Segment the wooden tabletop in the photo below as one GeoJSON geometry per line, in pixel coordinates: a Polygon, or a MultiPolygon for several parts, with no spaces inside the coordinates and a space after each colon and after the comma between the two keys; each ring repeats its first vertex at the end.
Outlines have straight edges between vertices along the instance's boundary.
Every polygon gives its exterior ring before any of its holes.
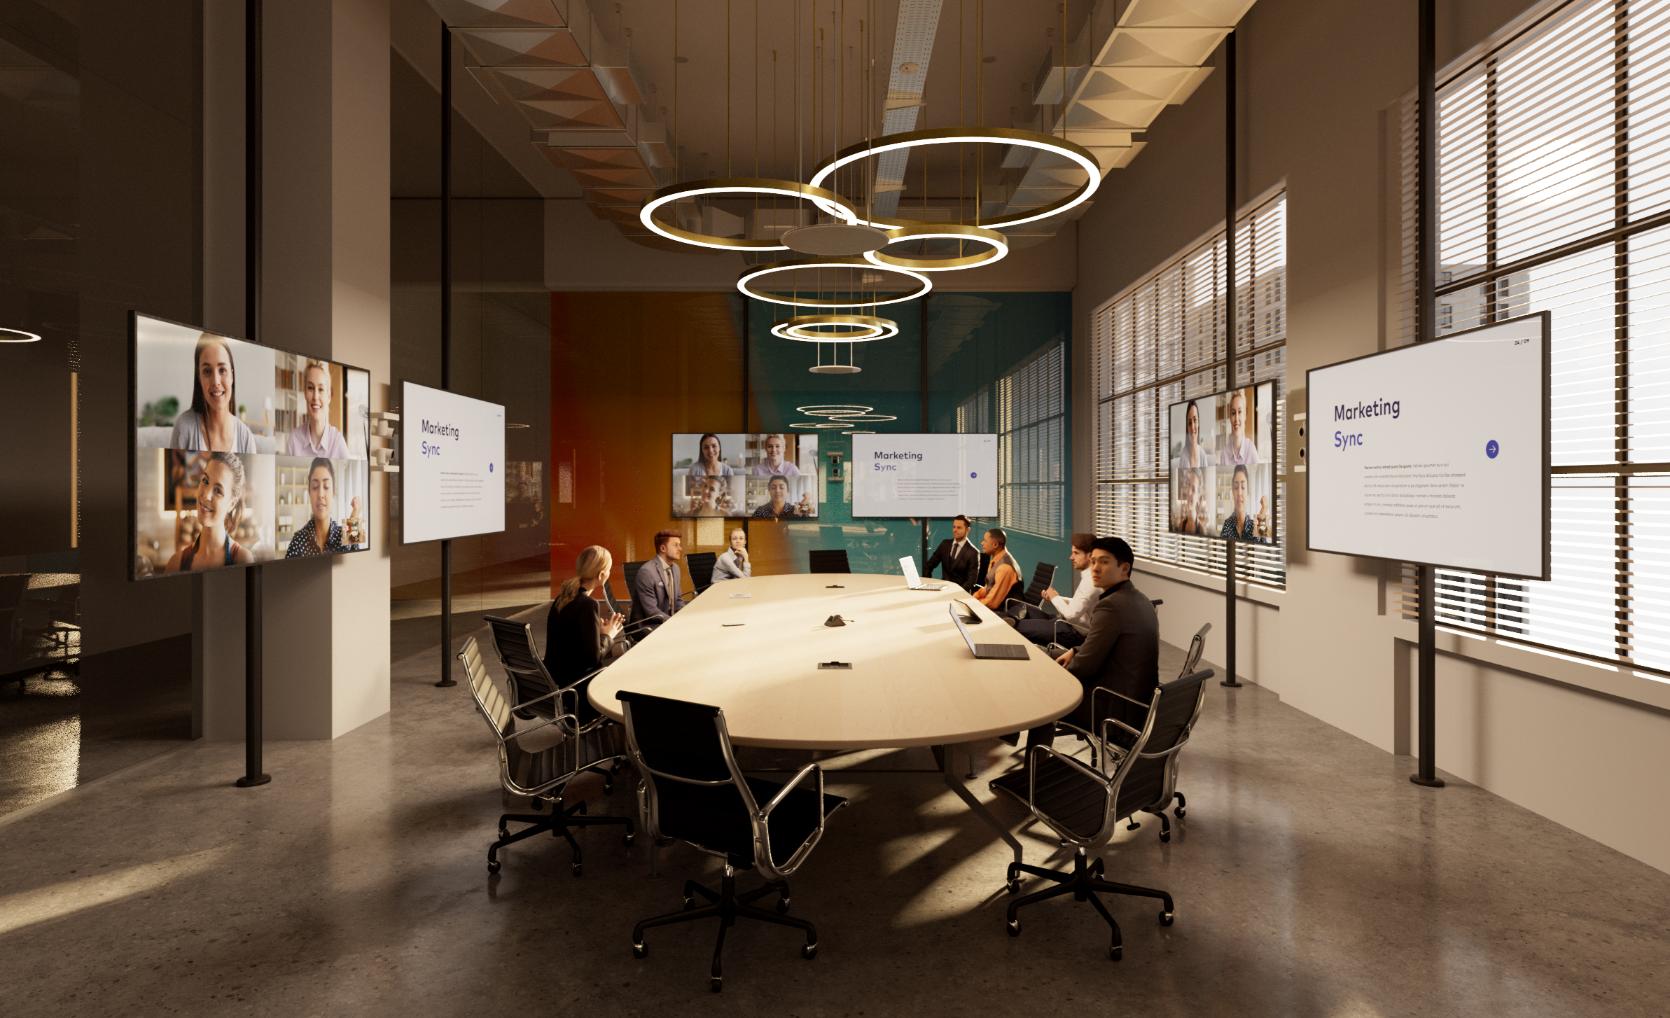
{"type": "Polygon", "coordinates": [[[938,592],[908,590],[901,575],[797,574],[729,580],[712,586],[591,681],[590,697],[601,712],[618,719],[622,714],[615,694],[623,689],[721,706],[735,744],[803,749],[851,749],[955,744],[1020,731],[1067,714],[1080,702],[1081,684],[1002,620],[954,586],[938,592]],[[946,608],[952,598],[963,598],[985,621],[970,628],[977,642],[1027,645],[1027,660],[976,660],[957,631],[946,608]],[[851,670],[818,669],[819,662],[850,661],[851,670]],[[825,627],[830,615],[843,616],[846,626],[825,627]]]}

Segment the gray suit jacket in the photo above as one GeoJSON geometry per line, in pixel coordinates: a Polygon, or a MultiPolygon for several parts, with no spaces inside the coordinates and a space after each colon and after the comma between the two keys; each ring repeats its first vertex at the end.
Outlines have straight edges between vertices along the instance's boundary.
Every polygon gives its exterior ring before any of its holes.
{"type": "MultiPolygon", "coordinates": [[[[668,617],[682,607],[682,574],[678,562],[669,563],[672,575],[672,587],[670,591],[661,571],[659,556],[645,562],[636,575],[632,593],[633,613],[632,621],[646,620],[658,615],[668,617]]],[[[658,620],[651,625],[660,624],[658,620]]]]}
{"type": "MultiPolygon", "coordinates": [[[[1084,728],[1091,725],[1091,689],[1104,686],[1147,705],[1158,683],[1158,633],[1157,614],[1150,599],[1127,580],[1104,591],[1091,614],[1089,630],[1068,668],[1084,688],[1083,700],[1069,719],[1084,728]]],[[[1111,715],[1139,730],[1146,719],[1146,709],[1117,701],[1111,715]]]]}

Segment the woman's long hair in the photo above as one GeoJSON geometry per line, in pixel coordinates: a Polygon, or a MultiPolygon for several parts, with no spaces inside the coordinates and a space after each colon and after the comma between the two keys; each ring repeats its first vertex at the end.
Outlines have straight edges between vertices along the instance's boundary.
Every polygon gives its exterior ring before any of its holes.
{"type": "Polygon", "coordinates": [[[588,546],[579,554],[576,566],[576,575],[563,583],[555,600],[555,607],[559,612],[577,597],[581,586],[593,584],[599,576],[612,565],[612,557],[610,552],[601,546],[588,546]]]}
{"type": "Polygon", "coordinates": [[[232,379],[229,394],[230,413],[235,417],[239,414],[236,393],[236,380],[237,372],[230,342],[223,338],[204,332],[200,336],[194,349],[192,365],[193,373],[191,409],[201,418],[207,415],[207,406],[203,394],[199,372],[202,352],[210,346],[218,346],[225,351],[232,379]]]}

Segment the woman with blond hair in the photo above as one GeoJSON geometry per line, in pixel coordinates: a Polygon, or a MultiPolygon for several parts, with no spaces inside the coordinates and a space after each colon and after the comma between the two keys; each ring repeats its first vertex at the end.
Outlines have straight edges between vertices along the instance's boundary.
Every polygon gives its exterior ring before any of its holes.
{"type": "MultiPolygon", "coordinates": [[[[578,556],[575,576],[565,581],[552,603],[548,617],[544,665],[557,685],[565,687],[598,670],[612,660],[613,643],[622,630],[623,615],[612,612],[606,621],[600,617],[597,602],[593,596],[608,580],[612,566],[612,555],[602,546],[588,546],[578,556]]],[[[582,723],[597,715],[582,689],[579,696],[579,709],[582,723]]]]}
{"type": "Polygon", "coordinates": [[[163,569],[164,573],[201,571],[254,562],[252,552],[232,538],[243,509],[247,488],[244,465],[237,455],[216,452],[205,455],[199,476],[196,503],[196,514],[200,529],[196,539],[175,553],[163,569]]]}

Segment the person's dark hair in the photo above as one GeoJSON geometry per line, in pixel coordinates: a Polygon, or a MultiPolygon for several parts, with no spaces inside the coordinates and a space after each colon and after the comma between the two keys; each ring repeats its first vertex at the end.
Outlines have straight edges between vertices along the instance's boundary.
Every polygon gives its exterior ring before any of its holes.
{"type": "Polygon", "coordinates": [[[772,475],[767,482],[768,491],[772,484],[780,481],[783,484],[786,495],[789,487],[787,479],[784,475],[772,475]]]}
{"type": "Polygon", "coordinates": [[[205,332],[200,335],[194,350],[192,361],[192,400],[190,409],[201,417],[206,414],[207,409],[198,375],[202,351],[212,345],[218,346],[225,351],[232,378],[230,390],[230,411],[236,417],[238,413],[238,403],[236,395],[236,383],[237,371],[230,341],[224,338],[205,332]]]}
{"type": "Polygon", "coordinates": [[[1070,541],[1072,548],[1088,555],[1093,548],[1096,538],[1094,534],[1085,532],[1076,532],[1071,535],[1070,541]]]}
{"type": "Polygon", "coordinates": [[[722,442],[717,434],[711,433],[704,433],[699,437],[696,461],[698,463],[703,463],[702,447],[707,438],[711,437],[715,439],[716,444],[719,448],[719,454],[718,458],[719,462],[723,463],[722,442]]]}
{"type": "Polygon", "coordinates": [[[1235,475],[1246,475],[1250,484],[1250,472],[1245,464],[1237,464],[1232,471],[1232,484],[1235,475]]]}
{"type": "Polygon", "coordinates": [[[994,527],[988,530],[987,534],[993,537],[998,543],[1001,548],[1006,548],[1007,542],[1007,535],[1003,529],[994,527]]]}
{"type": "Polygon", "coordinates": [[[1130,566],[1134,564],[1134,552],[1128,543],[1122,539],[1115,537],[1099,537],[1094,541],[1093,550],[1103,550],[1111,555],[1118,564],[1130,566]]]}
{"type": "Polygon", "coordinates": [[[681,537],[680,531],[667,529],[659,531],[654,535],[654,548],[656,553],[661,553],[671,539],[681,537]]]}
{"type": "Polygon", "coordinates": [[[317,457],[312,460],[309,468],[308,475],[310,478],[313,471],[321,467],[326,469],[331,479],[333,494],[336,487],[336,478],[334,470],[334,465],[330,459],[325,457],[317,457]]]}
{"type": "Polygon", "coordinates": [[[953,523],[960,522],[967,528],[970,526],[970,519],[965,515],[959,514],[953,518],[953,523]]]}

